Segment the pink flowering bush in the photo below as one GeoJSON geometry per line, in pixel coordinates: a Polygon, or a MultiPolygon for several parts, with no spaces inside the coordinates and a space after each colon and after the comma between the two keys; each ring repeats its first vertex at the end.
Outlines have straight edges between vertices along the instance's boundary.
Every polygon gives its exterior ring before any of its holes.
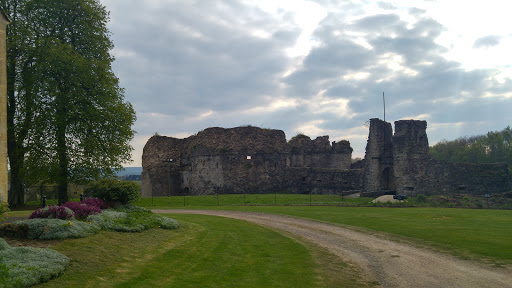
{"type": "Polygon", "coordinates": [[[50,205],[43,208],[40,208],[36,210],[30,215],[29,219],[40,218],[52,218],[66,220],[73,219],[74,217],[74,212],[70,209],[66,207],[62,206],[50,205]]]}
{"type": "Polygon", "coordinates": [[[79,202],[81,204],[85,204],[87,205],[99,207],[101,209],[105,209],[106,207],[104,201],[98,198],[87,198],[79,202]]]}
{"type": "Polygon", "coordinates": [[[86,219],[89,215],[101,213],[101,210],[99,206],[97,206],[85,204],[74,202],[66,202],[66,203],[61,206],[63,206],[68,208],[72,210],[74,213],[75,218],[80,219],[86,219]]]}

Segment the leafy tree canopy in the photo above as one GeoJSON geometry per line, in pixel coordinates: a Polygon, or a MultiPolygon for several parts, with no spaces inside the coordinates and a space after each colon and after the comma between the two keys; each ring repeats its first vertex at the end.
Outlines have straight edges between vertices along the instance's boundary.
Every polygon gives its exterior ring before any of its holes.
{"type": "Polygon", "coordinates": [[[111,64],[115,58],[109,53],[113,46],[107,26],[109,14],[97,0],[0,0],[1,4],[13,22],[8,27],[7,41],[8,55],[8,119],[9,157],[11,168],[11,190],[9,202],[16,206],[22,200],[17,198],[24,186],[43,182],[59,184],[59,202],[67,202],[67,182],[79,183],[112,174],[114,168],[120,168],[122,163],[130,161],[132,148],[129,144],[135,133],[131,128],[136,118],[132,105],[124,100],[124,92],[112,70],[111,64]]]}
{"type": "Polygon", "coordinates": [[[503,162],[507,163],[512,168],[512,130],[509,126],[501,131],[489,132],[485,135],[461,138],[451,141],[444,140],[430,147],[430,153],[437,159],[452,162],[488,163],[503,162]]]}

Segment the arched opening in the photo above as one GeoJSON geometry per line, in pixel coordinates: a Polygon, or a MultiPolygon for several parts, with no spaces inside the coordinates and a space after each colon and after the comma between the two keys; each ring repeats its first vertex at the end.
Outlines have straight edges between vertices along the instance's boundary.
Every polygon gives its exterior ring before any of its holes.
{"type": "Polygon", "coordinates": [[[394,175],[392,167],[386,167],[382,172],[380,180],[380,184],[381,190],[395,190],[396,188],[394,175]]]}

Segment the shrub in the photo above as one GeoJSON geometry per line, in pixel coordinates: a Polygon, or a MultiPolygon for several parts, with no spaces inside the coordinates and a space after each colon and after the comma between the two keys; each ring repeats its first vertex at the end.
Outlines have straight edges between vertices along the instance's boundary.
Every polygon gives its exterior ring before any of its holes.
{"type": "Polygon", "coordinates": [[[160,223],[160,228],[167,229],[178,229],[179,227],[179,223],[175,220],[171,218],[160,216],[159,215],[160,223]]]}
{"type": "Polygon", "coordinates": [[[58,252],[50,249],[27,247],[11,247],[0,251],[0,280],[0,287],[28,287],[39,283],[46,282],[62,273],[69,262],[69,258],[58,252]]]}
{"type": "Polygon", "coordinates": [[[48,240],[56,239],[60,240],[70,238],[83,238],[96,233],[101,229],[96,225],[80,221],[69,221],[58,219],[29,219],[31,220],[17,221],[11,224],[15,225],[26,226],[27,228],[27,238],[33,239],[48,240]]]}
{"type": "Polygon", "coordinates": [[[10,248],[9,244],[2,238],[0,238],[0,251],[10,248]]]}
{"type": "Polygon", "coordinates": [[[43,208],[40,208],[36,210],[30,215],[29,219],[42,218],[52,218],[56,219],[69,220],[74,218],[74,214],[72,210],[68,208],[63,206],[50,205],[43,208]]]}
{"type": "Polygon", "coordinates": [[[87,220],[101,227],[102,229],[121,232],[140,232],[152,228],[160,227],[166,229],[175,229],[179,228],[178,223],[174,220],[166,217],[162,217],[155,214],[150,210],[132,205],[128,206],[120,206],[113,210],[109,209],[104,211],[100,214],[88,216],[87,220]]]}
{"type": "Polygon", "coordinates": [[[75,218],[82,220],[87,218],[89,215],[101,213],[101,209],[97,206],[93,206],[91,205],[74,202],[66,202],[63,206],[68,208],[72,210],[74,213],[75,218]]]}
{"type": "Polygon", "coordinates": [[[122,212],[110,210],[105,210],[100,214],[94,215],[90,215],[87,220],[105,230],[121,232],[140,232],[146,229],[143,225],[136,225],[132,223],[129,223],[128,216],[126,212],[122,212]]]}
{"type": "Polygon", "coordinates": [[[425,203],[427,202],[427,198],[426,196],[422,194],[418,194],[415,198],[414,200],[418,203],[425,203]]]}
{"type": "Polygon", "coordinates": [[[9,210],[8,205],[8,203],[6,203],[0,202],[0,222],[1,222],[5,221],[6,217],[6,212],[10,211],[9,210]]]}
{"type": "Polygon", "coordinates": [[[126,181],[122,181],[111,179],[103,179],[92,183],[84,192],[87,196],[91,197],[96,197],[101,199],[107,203],[107,206],[111,206],[117,202],[121,204],[126,204],[131,203],[138,200],[140,196],[140,186],[138,183],[126,181]]]}
{"type": "Polygon", "coordinates": [[[98,198],[87,198],[83,200],[78,203],[85,204],[98,207],[101,209],[103,209],[107,208],[105,205],[104,201],[98,198]]]}

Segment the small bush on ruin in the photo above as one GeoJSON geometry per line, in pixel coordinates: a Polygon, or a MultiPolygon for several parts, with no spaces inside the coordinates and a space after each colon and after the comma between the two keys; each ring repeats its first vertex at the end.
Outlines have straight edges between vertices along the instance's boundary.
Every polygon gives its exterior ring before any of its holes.
{"type": "Polygon", "coordinates": [[[36,210],[30,215],[29,219],[44,218],[49,218],[65,220],[69,220],[74,218],[74,212],[70,209],[66,207],[62,206],[50,205],[36,210]]]}
{"type": "Polygon", "coordinates": [[[133,182],[125,181],[121,181],[113,179],[103,179],[92,183],[89,188],[86,189],[84,193],[88,196],[92,197],[96,197],[104,201],[108,206],[112,206],[116,203],[125,204],[131,203],[138,200],[140,196],[140,184],[133,182]]]}
{"type": "Polygon", "coordinates": [[[427,198],[426,196],[422,194],[418,194],[415,198],[414,200],[418,203],[425,203],[427,202],[427,198]]]}
{"type": "Polygon", "coordinates": [[[72,210],[76,219],[82,220],[86,219],[89,215],[101,213],[101,209],[97,206],[96,206],[85,204],[74,202],[66,202],[63,206],[68,208],[72,210]]]}

